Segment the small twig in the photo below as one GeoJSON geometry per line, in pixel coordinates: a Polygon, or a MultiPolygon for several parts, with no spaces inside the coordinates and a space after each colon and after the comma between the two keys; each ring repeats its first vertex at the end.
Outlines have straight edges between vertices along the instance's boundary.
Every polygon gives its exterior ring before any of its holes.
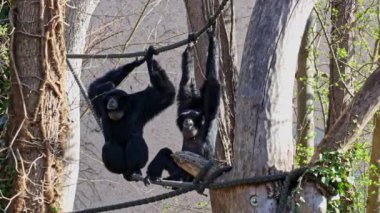
{"type": "MultiPolygon", "coordinates": [[[[76,59],[86,59],[90,58],[94,59],[107,58],[107,59],[114,58],[133,58],[141,56],[145,56],[145,51],[140,51],[138,52],[129,53],[111,54],[102,54],[98,55],[88,54],[67,54],[67,58],[76,59]]],[[[194,33],[194,37],[197,39],[201,35],[207,31],[215,22],[223,10],[228,0],[223,0],[223,1],[214,15],[209,21],[202,29],[197,32],[194,33]]],[[[192,41],[188,38],[186,38],[175,43],[162,47],[156,48],[156,52],[159,53],[171,50],[182,46],[187,44],[192,41]]]]}
{"type": "Polygon", "coordinates": [[[132,27],[132,31],[128,37],[125,43],[123,49],[123,51],[124,53],[127,47],[131,41],[134,34],[144,18],[145,18],[144,14],[147,8],[151,1],[152,0],[148,0],[145,4],[143,9],[140,14],[133,28],[132,27]]]}

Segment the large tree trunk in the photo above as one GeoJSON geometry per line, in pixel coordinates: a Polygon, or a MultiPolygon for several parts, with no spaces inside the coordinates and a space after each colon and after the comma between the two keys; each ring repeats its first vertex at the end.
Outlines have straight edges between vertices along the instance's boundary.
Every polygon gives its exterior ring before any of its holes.
{"type": "Polygon", "coordinates": [[[379,188],[380,172],[380,112],[379,112],[375,115],[374,119],[375,127],[373,134],[372,145],[372,150],[371,155],[370,164],[375,166],[375,168],[370,170],[370,179],[373,183],[368,186],[368,193],[366,211],[367,213],[371,213],[380,212],[380,186],[379,188]]]}
{"type": "MultiPolygon", "coordinates": [[[[220,110],[219,128],[216,145],[216,153],[215,157],[219,160],[225,161],[229,164],[231,163],[232,153],[232,143],[234,136],[234,124],[235,92],[238,69],[236,65],[237,61],[235,36],[234,29],[234,11],[233,0],[230,0],[227,4],[223,13],[217,21],[217,36],[220,46],[220,81],[223,86],[222,95],[222,100],[220,110]]],[[[190,32],[198,31],[207,24],[207,14],[204,14],[206,5],[204,5],[205,1],[197,0],[193,0],[191,1],[185,1],[188,14],[188,27],[190,32]]],[[[195,77],[198,87],[203,84],[206,64],[208,41],[206,36],[201,36],[196,44],[195,69],[195,77]]],[[[217,0],[208,0],[208,5],[213,5],[215,10],[219,7],[220,2],[217,0]]]]}
{"type": "Polygon", "coordinates": [[[353,45],[351,45],[352,31],[349,26],[353,18],[353,12],[356,4],[356,0],[331,0],[331,20],[332,24],[331,35],[330,67],[330,76],[329,99],[329,108],[326,131],[326,134],[336,121],[347,104],[350,97],[348,90],[351,90],[351,80],[349,77],[350,70],[348,66],[346,66],[351,57],[353,49],[353,45]],[[337,52],[342,52],[344,49],[348,56],[340,55],[337,52]]]}
{"type": "MultiPolygon", "coordinates": [[[[380,212],[380,187],[379,183],[380,177],[380,110],[374,115],[374,125],[375,125],[373,134],[372,143],[371,155],[370,162],[370,177],[371,183],[368,187],[367,200],[366,212],[371,213],[380,212]],[[373,168],[372,170],[372,166],[376,166],[373,168]]],[[[380,38],[375,42],[375,46],[377,49],[377,54],[380,55],[380,50],[378,46],[377,46],[380,42],[380,38]]],[[[377,12],[380,12],[380,5],[377,6],[377,12]]],[[[380,62],[380,58],[377,58],[378,62],[380,62]]],[[[380,22],[377,23],[380,25],[380,22]]]]}
{"type": "MultiPolygon", "coordinates": [[[[290,171],[293,167],[293,159],[294,147],[292,137],[292,101],[293,83],[297,60],[298,50],[307,20],[315,1],[311,0],[300,1],[294,0],[279,1],[275,0],[257,0],[254,6],[246,38],[237,92],[236,113],[236,125],[235,132],[233,168],[231,172],[219,179],[227,180],[251,177],[261,175],[275,174],[281,171],[290,171]]],[[[214,212],[255,212],[274,212],[277,208],[277,202],[274,196],[280,192],[272,184],[262,185],[246,185],[213,191],[212,208],[214,212]]]]}
{"type": "Polygon", "coordinates": [[[14,198],[11,204],[9,212],[49,212],[60,209],[61,204],[60,193],[62,185],[63,155],[63,148],[65,143],[67,130],[67,105],[64,86],[65,56],[65,49],[63,32],[65,0],[42,0],[36,1],[20,0],[14,2],[11,19],[15,28],[11,43],[11,61],[12,65],[11,76],[11,85],[9,97],[9,111],[10,121],[7,133],[7,140],[14,158],[9,162],[15,165],[17,174],[14,180],[13,192],[14,198]]]}
{"type": "Polygon", "coordinates": [[[313,30],[315,22],[315,17],[314,13],[311,13],[307,23],[305,31],[301,42],[301,46],[298,57],[298,66],[296,74],[297,86],[297,133],[297,154],[300,158],[299,160],[300,165],[304,165],[308,163],[309,157],[309,152],[313,151],[315,135],[314,114],[314,91],[313,86],[315,70],[313,64],[313,53],[314,49],[313,40],[313,30]]]}
{"type": "MultiPolygon", "coordinates": [[[[66,92],[69,108],[68,116],[70,121],[67,140],[64,148],[65,152],[64,158],[65,162],[62,195],[63,202],[62,209],[65,213],[73,209],[79,169],[80,149],[80,91],[72,73],[68,73],[65,84],[66,88],[66,92]]],[[[68,53],[80,54],[83,53],[85,47],[87,30],[91,19],[91,15],[99,2],[99,0],[83,0],[79,1],[73,1],[69,2],[70,7],[66,7],[66,17],[65,21],[70,25],[65,29],[66,49],[68,53]]],[[[73,67],[77,76],[81,75],[82,62],[81,58],[70,61],[73,67]]]]}

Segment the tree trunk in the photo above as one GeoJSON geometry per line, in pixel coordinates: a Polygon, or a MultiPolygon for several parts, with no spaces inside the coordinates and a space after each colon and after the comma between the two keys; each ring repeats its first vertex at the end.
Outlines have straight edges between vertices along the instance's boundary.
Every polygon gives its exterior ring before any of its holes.
{"type": "MultiPolygon", "coordinates": [[[[65,81],[66,92],[69,108],[68,116],[70,121],[67,140],[64,148],[65,150],[64,160],[65,164],[64,170],[62,196],[63,201],[62,206],[62,210],[65,212],[72,211],[74,203],[76,189],[79,170],[80,148],[80,93],[79,88],[73,76],[70,72],[65,81]]],[[[65,29],[65,38],[67,38],[65,42],[67,52],[80,54],[84,51],[86,40],[86,33],[91,19],[91,15],[99,2],[99,0],[83,0],[79,1],[73,1],[69,2],[70,6],[66,8],[66,18],[65,20],[70,26],[65,29]]],[[[70,61],[78,76],[81,76],[82,61],[81,59],[75,59],[70,61]]]]}
{"type": "Polygon", "coordinates": [[[336,121],[347,104],[350,98],[348,90],[352,90],[351,81],[349,78],[350,69],[346,65],[352,56],[353,47],[350,43],[352,38],[352,31],[349,26],[353,18],[353,12],[356,4],[356,0],[331,0],[331,20],[332,24],[331,35],[332,40],[331,41],[330,62],[330,76],[329,99],[329,108],[326,131],[326,134],[336,121]]]}
{"type": "Polygon", "coordinates": [[[315,135],[314,116],[314,91],[313,87],[315,70],[313,66],[313,53],[314,49],[313,40],[313,30],[315,22],[315,16],[312,12],[307,22],[305,31],[301,42],[301,46],[300,51],[298,57],[298,66],[296,75],[297,83],[297,130],[297,154],[300,158],[299,161],[300,165],[306,165],[309,160],[309,152],[313,151],[315,135]]]}
{"type": "MultiPolygon", "coordinates": [[[[371,180],[371,184],[368,187],[366,212],[371,213],[380,212],[380,187],[379,183],[380,177],[380,110],[374,115],[374,125],[375,125],[373,134],[371,154],[370,163],[370,174],[369,179],[371,180]]],[[[380,42],[380,38],[375,43],[375,48],[380,42]]],[[[377,12],[380,12],[380,5],[377,6],[377,12]]],[[[380,55],[380,49],[378,49],[377,54],[380,55]]],[[[380,62],[379,58],[376,59],[380,62]]],[[[377,23],[380,25],[380,22],[377,23]]]]}
{"type": "Polygon", "coordinates": [[[65,49],[63,32],[65,0],[46,0],[34,1],[20,0],[15,1],[11,18],[15,28],[11,43],[11,85],[9,97],[9,111],[10,121],[7,133],[7,139],[13,158],[10,162],[16,169],[17,174],[14,180],[13,192],[14,198],[11,204],[9,212],[48,212],[60,210],[61,202],[60,192],[62,187],[63,153],[67,130],[67,107],[64,84],[65,56],[65,49]]]}
{"type": "MultiPolygon", "coordinates": [[[[184,0],[187,12],[188,22],[188,29],[189,33],[194,32],[202,28],[207,22],[206,17],[207,19],[207,14],[205,14],[203,0],[184,0]]],[[[204,80],[205,72],[205,67],[207,59],[207,53],[208,41],[207,36],[208,35],[204,34],[199,37],[195,46],[194,63],[194,71],[196,83],[199,89],[204,80]]],[[[208,2],[212,2],[212,0],[207,0],[208,2]]]]}
{"type": "MultiPolygon", "coordinates": [[[[310,165],[313,165],[316,161],[321,153],[328,151],[336,151],[340,150],[344,152],[348,150],[359,135],[380,106],[380,68],[379,68],[373,72],[348,106],[343,112],[336,122],[318,145],[311,159],[310,165]]],[[[323,196],[319,191],[314,183],[309,183],[302,187],[301,195],[305,198],[306,203],[301,204],[301,212],[326,212],[319,210],[324,209],[325,202],[323,196]]]]}
{"type": "Polygon", "coordinates": [[[363,129],[371,119],[380,106],[380,66],[369,76],[358,93],[356,94],[354,98],[344,111],[319,144],[311,160],[311,164],[315,163],[321,153],[328,151],[336,151],[340,150],[344,152],[351,148],[352,144],[361,133],[363,129]]]}
{"type": "Polygon", "coordinates": [[[371,167],[372,168],[372,165],[376,166],[372,169],[371,168],[370,170],[370,179],[372,183],[368,186],[368,192],[366,212],[369,213],[373,213],[380,212],[380,188],[378,184],[379,184],[380,176],[379,177],[380,171],[380,112],[379,112],[375,115],[374,119],[375,127],[373,134],[372,145],[372,149],[370,163],[371,167]]]}
{"type": "MultiPolygon", "coordinates": [[[[292,101],[293,83],[298,52],[293,49],[299,49],[302,36],[307,19],[315,2],[314,0],[299,1],[295,0],[278,1],[274,0],[257,0],[254,6],[246,38],[236,98],[236,120],[233,167],[231,172],[219,179],[226,180],[251,177],[261,175],[275,174],[281,171],[290,171],[293,167],[293,157],[294,147],[292,137],[292,101]]],[[[274,183],[263,185],[247,185],[217,190],[213,190],[214,195],[211,200],[213,212],[255,212],[274,212],[277,208],[277,202],[274,196],[279,194],[279,189],[274,187],[274,183]]]]}
{"type": "MultiPolygon", "coordinates": [[[[219,160],[224,161],[231,165],[232,151],[232,147],[234,124],[235,92],[238,70],[236,65],[237,61],[235,35],[234,30],[234,11],[233,0],[230,0],[227,4],[223,13],[217,21],[217,35],[221,49],[220,52],[220,81],[223,86],[222,95],[222,100],[220,108],[219,127],[218,136],[217,136],[215,157],[219,160]]],[[[205,25],[207,24],[207,14],[204,14],[205,8],[204,1],[198,0],[185,1],[188,14],[189,31],[192,32],[199,30],[205,25]]],[[[207,36],[201,36],[195,46],[196,47],[195,66],[195,77],[198,87],[203,84],[206,64],[208,41],[207,36]]],[[[219,7],[219,0],[208,0],[208,4],[213,5],[215,10],[219,7]]]]}

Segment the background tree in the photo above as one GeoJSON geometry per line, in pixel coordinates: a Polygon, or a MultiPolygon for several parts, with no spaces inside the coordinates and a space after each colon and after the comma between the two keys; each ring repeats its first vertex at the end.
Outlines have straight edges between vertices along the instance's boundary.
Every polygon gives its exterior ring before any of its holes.
{"type": "MultiPolygon", "coordinates": [[[[377,50],[376,45],[372,45],[377,37],[376,29],[379,29],[374,22],[368,21],[376,17],[376,1],[334,1],[330,3],[329,1],[319,1],[314,12],[316,12],[320,26],[320,34],[323,35],[322,43],[324,42],[330,50],[329,55],[330,65],[328,70],[325,69],[324,62],[326,46],[324,44],[317,46],[319,53],[316,66],[317,68],[317,80],[320,79],[317,92],[322,111],[316,117],[327,117],[327,128],[324,130],[331,135],[337,135],[341,133],[329,131],[342,113],[350,107],[350,97],[359,90],[369,75],[375,68],[374,61],[377,50]],[[323,103],[329,104],[329,111],[328,116],[324,114],[323,103]],[[330,26],[332,30],[330,35],[326,31],[330,26]],[[329,93],[325,92],[326,85],[328,85],[329,93]],[[331,13],[331,23],[327,20],[331,13]],[[325,101],[328,94],[329,102],[325,101]],[[330,75],[325,74],[326,70],[330,75]],[[329,78],[329,81],[322,80],[329,78]]],[[[368,183],[368,155],[369,151],[368,147],[367,136],[371,130],[365,127],[368,121],[362,122],[361,118],[357,129],[346,129],[346,136],[345,141],[355,140],[355,144],[338,148],[330,149],[323,155],[318,151],[314,154],[315,160],[335,162],[338,158],[342,160],[341,165],[348,167],[340,169],[332,165],[324,164],[325,169],[318,171],[329,175],[323,179],[327,182],[333,181],[341,199],[329,201],[329,212],[337,208],[344,212],[347,207],[355,211],[365,211],[365,196],[368,183]],[[334,155],[335,160],[324,156],[334,155]],[[357,134],[353,139],[351,130],[357,134]],[[352,203],[349,205],[343,201],[352,203]],[[352,182],[345,182],[350,179],[352,182]],[[361,130],[364,130],[363,135],[361,130]]],[[[312,197],[318,198],[318,192],[304,192],[312,197]]],[[[318,201],[323,203],[323,199],[315,199],[315,202],[308,201],[309,205],[313,203],[317,206],[318,201]]],[[[303,189],[310,189],[308,186],[303,189]]],[[[361,114],[359,117],[367,115],[361,114]]],[[[304,209],[300,211],[308,212],[304,209]]]]}
{"type": "Polygon", "coordinates": [[[26,1],[22,0],[14,2],[11,18],[14,29],[11,42],[11,84],[9,96],[9,107],[8,112],[10,119],[6,137],[9,159],[8,163],[12,165],[16,175],[13,182],[13,194],[10,207],[7,211],[14,212],[28,211],[33,212],[48,212],[58,210],[61,204],[60,195],[62,181],[63,159],[63,148],[65,143],[67,130],[67,105],[64,86],[65,50],[63,29],[64,25],[64,16],[65,0],[52,0],[26,1]]]}
{"type": "MultiPolygon", "coordinates": [[[[68,114],[68,118],[70,122],[68,126],[68,137],[64,148],[65,152],[64,159],[65,163],[64,170],[62,194],[63,201],[62,206],[62,210],[65,212],[72,211],[74,203],[79,169],[80,147],[80,94],[79,87],[72,73],[68,73],[66,76],[65,85],[66,92],[69,109],[68,114]]],[[[87,30],[90,22],[91,16],[100,0],[82,0],[80,1],[68,1],[66,8],[66,15],[65,22],[70,24],[65,30],[65,44],[67,52],[73,54],[79,54],[84,52],[85,48],[87,30]]],[[[77,76],[80,77],[81,73],[82,63],[82,59],[70,60],[70,63],[72,65],[77,76]]]]}
{"type": "Polygon", "coordinates": [[[329,44],[330,50],[330,76],[329,99],[329,111],[326,130],[328,133],[329,128],[335,123],[348,102],[352,88],[352,81],[350,78],[350,68],[347,64],[353,54],[352,41],[353,32],[350,26],[353,20],[355,5],[356,7],[356,0],[333,0],[331,3],[331,44],[329,44]]]}
{"type": "Polygon", "coordinates": [[[380,209],[380,190],[379,185],[380,163],[380,113],[378,112],[377,112],[374,118],[374,122],[375,126],[373,134],[372,145],[372,150],[370,162],[370,168],[372,168],[370,171],[370,175],[369,177],[371,181],[368,187],[368,193],[366,211],[368,213],[378,212],[380,209]]]}
{"type": "Polygon", "coordinates": [[[314,35],[313,31],[315,24],[315,14],[311,13],[308,19],[307,24],[302,39],[300,49],[298,56],[298,65],[296,73],[297,87],[297,151],[296,155],[299,156],[298,160],[300,165],[304,165],[307,164],[308,160],[312,153],[314,146],[315,133],[314,114],[314,89],[315,81],[314,74],[315,76],[314,61],[314,35]]]}
{"type": "MultiPolygon", "coordinates": [[[[370,173],[369,177],[370,181],[368,188],[367,204],[366,208],[366,212],[369,213],[376,212],[380,210],[380,181],[379,183],[380,177],[380,112],[378,111],[374,117],[374,127],[372,139],[372,143],[370,163],[370,173]]],[[[380,63],[380,39],[378,38],[375,43],[373,61],[380,63]]],[[[380,28],[380,1],[377,1],[376,9],[375,11],[377,19],[377,27],[380,28]]]]}

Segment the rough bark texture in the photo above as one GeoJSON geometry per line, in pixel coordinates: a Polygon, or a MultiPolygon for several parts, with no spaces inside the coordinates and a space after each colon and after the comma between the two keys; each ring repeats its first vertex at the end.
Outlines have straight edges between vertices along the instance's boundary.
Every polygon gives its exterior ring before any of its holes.
{"type": "Polygon", "coordinates": [[[353,48],[351,44],[352,30],[348,25],[350,24],[353,18],[353,12],[356,4],[356,0],[332,0],[331,5],[332,10],[331,15],[332,28],[331,31],[331,49],[333,52],[330,51],[330,76],[329,99],[329,108],[327,126],[325,132],[328,132],[338,118],[349,101],[350,96],[348,90],[351,86],[351,79],[349,78],[350,68],[346,65],[350,59],[352,54],[353,48]],[[344,49],[348,53],[348,57],[340,58],[338,52],[344,49]]]}
{"type": "Polygon", "coordinates": [[[368,191],[367,204],[366,211],[367,213],[371,213],[380,212],[380,188],[378,184],[380,179],[380,175],[379,177],[380,171],[380,112],[376,112],[374,119],[375,127],[373,134],[372,145],[372,150],[371,155],[370,164],[376,166],[376,167],[370,174],[370,179],[374,183],[368,186],[368,191]]]}
{"type": "MultiPolygon", "coordinates": [[[[288,0],[281,1],[271,0],[257,0],[254,6],[246,38],[236,98],[236,120],[234,149],[233,170],[221,179],[232,179],[252,177],[252,176],[273,174],[279,171],[290,171],[293,166],[293,154],[294,148],[292,138],[292,101],[293,83],[295,72],[298,52],[293,50],[298,50],[307,20],[315,1],[311,0],[304,1],[288,0]]],[[[252,186],[242,186],[212,191],[214,195],[211,200],[213,212],[237,212],[275,212],[277,207],[277,202],[274,196],[280,191],[272,184],[252,186]],[[255,196],[258,205],[250,205],[250,196],[255,196]]]]}
{"type": "Polygon", "coordinates": [[[349,105],[344,111],[319,144],[310,162],[313,163],[317,160],[320,153],[327,151],[335,151],[340,150],[347,151],[355,140],[361,133],[363,129],[373,116],[380,106],[380,67],[371,74],[349,105]]]}
{"type": "Polygon", "coordinates": [[[15,28],[11,43],[11,64],[12,62],[9,108],[10,123],[7,133],[7,140],[14,158],[10,163],[14,163],[17,172],[14,182],[13,193],[15,197],[12,201],[9,212],[49,212],[60,208],[60,192],[62,184],[63,154],[63,147],[66,139],[67,127],[67,106],[64,86],[65,54],[65,49],[63,32],[65,0],[47,0],[33,1],[21,0],[15,1],[11,19],[15,28]]]}
{"type": "MultiPolygon", "coordinates": [[[[235,35],[234,18],[234,1],[230,0],[225,9],[222,16],[218,20],[218,27],[220,46],[221,49],[220,54],[220,79],[222,87],[222,103],[220,107],[219,130],[216,145],[216,158],[224,161],[228,164],[231,164],[233,156],[232,154],[234,137],[235,119],[235,109],[236,97],[235,93],[237,82],[238,71],[235,35]]],[[[219,7],[219,2],[215,0],[215,7],[219,7]]]]}
{"type": "MultiPolygon", "coordinates": [[[[65,164],[64,170],[62,196],[63,201],[62,206],[62,210],[65,212],[71,211],[73,208],[79,170],[80,146],[80,93],[79,88],[72,73],[68,72],[65,84],[66,86],[66,92],[69,108],[68,116],[70,121],[69,126],[69,130],[67,140],[64,148],[65,150],[64,160],[65,164]]],[[[71,6],[66,7],[66,16],[65,21],[70,25],[65,29],[66,49],[68,53],[75,53],[80,54],[84,51],[86,39],[86,33],[91,19],[91,15],[99,2],[99,0],[83,0],[79,1],[72,1],[67,3],[71,6]]],[[[82,60],[80,59],[76,59],[70,61],[78,76],[81,74],[82,60]]]]}
{"type": "Polygon", "coordinates": [[[308,160],[307,153],[306,153],[309,149],[314,147],[315,132],[314,117],[314,93],[313,84],[315,71],[313,65],[312,59],[313,55],[313,35],[312,33],[315,22],[315,15],[312,13],[309,18],[306,27],[301,43],[301,46],[298,57],[298,66],[296,75],[297,83],[297,146],[301,149],[300,158],[300,164],[303,165],[307,164],[308,160]]]}
{"type": "MultiPolygon", "coordinates": [[[[220,46],[220,77],[221,85],[223,85],[222,96],[222,100],[220,108],[219,130],[216,145],[216,158],[230,164],[232,156],[232,143],[234,136],[234,123],[235,119],[234,115],[235,101],[235,93],[238,70],[236,65],[237,61],[235,36],[234,35],[234,26],[233,22],[234,12],[233,0],[230,0],[227,4],[223,13],[217,21],[217,29],[216,31],[220,46]]],[[[205,12],[205,1],[198,0],[186,1],[185,2],[188,14],[188,20],[189,32],[193,32],[201,29],[205,25],[207,24],[207,15],[205,12]]],[[[201,36],[196,45],[195,64],[195,77],[198,88],[203,84],[206,64],[208,43],[207,36],[201,36]]],[[[219,7],[219,0],[208,0],[208,4],[213,6],[215,9],[219,7]]]]}
{"type": "Polygon", "coordinates": [[[327,200],[325,196],[323,196],[323,195],[317,187],[315,183],[311,182],[307,182],[303,181],[301,184],[301,189],[302,189],[298,195],[297,196],[303,198],[298,200],[299,207],[297,208],[297,212],[304,213],[325,213],[327,210],[327,200]]]}

